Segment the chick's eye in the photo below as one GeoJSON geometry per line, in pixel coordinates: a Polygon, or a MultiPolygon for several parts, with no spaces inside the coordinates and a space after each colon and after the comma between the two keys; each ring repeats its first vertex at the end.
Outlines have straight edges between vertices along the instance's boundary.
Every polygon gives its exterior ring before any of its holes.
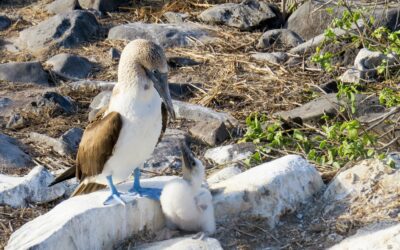
{"type": "Polygon", "coordinates": [[[157,69],[153,69],[155,70],[152,70],[153,75],[154,74],[158,74],[158,70],[157,69]]]}
{"type": "Polygon", "coordinates": [[[191,164],[193,166],[193,168],[196,164],[193,160],[191,164]]]}

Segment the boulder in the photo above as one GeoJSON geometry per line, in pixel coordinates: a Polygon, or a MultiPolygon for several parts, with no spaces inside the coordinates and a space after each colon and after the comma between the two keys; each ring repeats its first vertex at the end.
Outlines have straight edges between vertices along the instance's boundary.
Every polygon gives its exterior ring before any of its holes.
{"type": "Polygon", "coordinates": [[[183,47],[193,44],[193,40],[199,41],[202,43],[208,43],[215,39],[211,31],[206,26],[187,22],[183,24],[150,24],[138,22],[115,26],[110,29],[108,35],[108,39],[115,40],[133,40],[141,38],[150,40],[160,45],[165,48],[172,47],[183,47]]]}
{"type": "Polygon", "coordinates": [[[121,53],[118,49],[114,48],[111,48],[109,51],[110,56],[111,60],[116,61],[118,61],[120,59],[121,53]]]}
{"type": "Polygon", "coordinates": [[[207,179],[208,186],[228,179],[232,177],[241,173],[242,173],[242,171],[239,167],[238,164],[233,164],[233,165],[225,167],[222,169],[210,175],[207,179]]]}
{"type": "Polygon", "coordinates": [[[173,12],[165,12],[163,15],[163,16],[169,24],[170,23],[181,23],[185,21],[189,16],[189,15],[185,13],[185,14],[173,12]]]}
{"type": "Polygon", "coordinates": [[[190,236],[185,236],[187,237],[182,237],[151,243],[146,244],[128,248],[128,250],[138,249],[145,250],[165,250],[169,249],[180,250],[205,250],[203,249],[212,250],[221,250],[223,249],[220,244],[218,240],[208,237],[202,240],[194,239],[190,236]]]}
{"type": "Polygon", "coordinates": [[[22,168],[34,166],[31,157],[24,152],[21,148],[21,144],[15,139],[6,135],[0,133],[0,169],[15,168],[22,168]]]}
{"type": "Polygon", "coordinates": [[[0,15],[0,31],[2,31],[8,28],[11,24],[12,23],[10,19],[6,16],[0,15]]]}
{"type": "Polygon", "coordinates": [[[49,76],[44,70],[42,66],[39,62],[13,62],[11,63],[0,64],[0,80],[3,80],[11,82],[22,83],[33,83],[43,85],[49,85],[49,76]]]}
{"type": "Polygon", "coordinates": [[[39,113],[45,113],[50,116],[53,117],[64,114],[67,115],[71,115],[77,112],[77,106],[71,98],[67,96],[63,96],[56,92],[48,91],[43,94],[38,98],[36,102],[32,102],[31,105],[32,109],[39,113]]]}
{"type": "Polygon", "coordinates": [[[257,45],[258,50],[259,49],[268,49],[272,47],[279,47],[290,48],[295,47],[300,44],[304,42],[304,40],[298,35],[294,32],[290,30],[286,29],[273,29],[275,30],[270,30],[266,32],[261,36],[257,45]]]}
{"type": "Polygon", "coordinates": [[[70,87],[74,90],[84,89],[97,90],[101,90],[103,91],[108,90],[112,90],[114,87],[115,86],[116,82],[103,81],[93,80],[79,80],[81,81],[76,81],[69,84],[70,87]]]}
{"type": "Polygon", "coordinates": [[[377,222],[377,223],[367,226],[358,230],[356,234],[344,240],[328,249],[331,250],[345,250],[360,249],[364,250],[391,249],[400,249],[400,223],[395,224],[393,223],[377,222]]]}
{"type": "Polygon", "coordinates": [[[245,0],[239,4],[233,3],[227,3],[214,6],[202,12],[198,17],[201,21],[213,24],[221,24],[241,29],[242,30],[251,30],[257,28],[265,29],[278,28],[282,25],[283,20],[278,8],[274,5],[263,2],[260,2],[256,0],[245,0]]]}
{"type": "Polygon", "coordinates": [[[60,155],[65,156],[70,156],[71,158],[75,158],[79,145],[81,139],[83,134],[83,130],[79,128],[72,128],[66,132],[58,138],[52,138],[52,137],[34,132],[30,132],[30,140],[38,144],[41,144],[51,148],[60,155]]]}
{"type": "MultiPolygon", "coordinates": [[[[161,229],[164,225],[164,218],[159,202],[143,197],[122,195],[122,198],[128,203],[124,206],[118,203],[114,203],[105,207],[103,203],[109,195],[109,190],[102,190],[86,195],[76,196],[62,202],[47,213],[30,221],[14,232],[11,236],[5,249],[40,249],[44,250],[61,249],[112,249],[122,242],[142,232],[155,232],[161,229]]],[[[154,187],[161,188],[167,182],[177,177],[167,177],[165,176],[142,180],[141,184],[145,187],[154,187]]],[[[121,184],[116,186],[119,191],[126,192],[133,185],[132,182],[121,184]]]]}
{"type": "Polygon", "coordinates": [[[81,7],[87,9],[93,9],[102,12],[106,12],[113,11],[117,10],[120,5],[127,2],[126,0],[117,0],[119,1],[111,0],[78,0],[81,7]]]}
{"type": "Polygon", "coordinates": [[[238,144],[235,144],[218,147],[209,149],[205,152],[204,157],[209,160],[210,160],[215,163],[220,165],[233,163],[238,162],[244,160],[248,158],[255,152],[256,148],[254,144],[252,143],[242,143],[238,144]]]}
{"type": "Polygon", "coordinates": [[[250,56],[253,58],[259,61],[263,61],[275,64],[282,64],[290,57],[284,52],[274,52],[270,53],[255,53],[250,56]]]}
{"type": "Polygon", "coordinates": [[[78,0],[56,0],[46,5],[46,10],[51,14],[58,14],[66,12],[80,8],[79,7],[78,0]]]}
{"type": "Polygon", "coordinates": [[[190,66],[195,66],[201,64],[190,58],[182,57],[168,57],[167,60],[169,66],[174,68],[190,66]]]}
{"type": "Polygon", "coordinates": [[[164,134],[160,141],[155,148],[150,158],[145,162],[144,167],[145,169],[159,172],[164,173],[168,168],[177,169],[181,168],[181,161],[180,161],[182,153],[180,145],[182,143],[187,143],[187,133],[183,131],[175,129],[166,129],[164,134]]]}
{"type": "MultiPolygon", "coordinates": [[[[327,3],[323,1],[313,0],[309,0],[297,9],[289,18],[286,24],[287,28],[299,34],[302,38],[307,40],[318,35],[322,34],[334,18],[340,18],[345,10],[345,7],[339,7],[333,3],[327,3]],[[330,16],[326,10],[328,8],[333,8],[333,12],[330,16]]],[[[388,8],[384,6],[377,5],[372,8],[371,13],[374,17],[376,27],[385,26],[394,31],[400,27],[400,23],[398,22],[400,15],[400,7],[388,8]]],[[[355,2],[351,4],[353,9],[366,7],[355,2]]]]}
{"type": "Polygon", "coordinates": [[[190,127],[190,132],[193,137],[198,139],[206,143],[211,146],[214,146],[223,142],[229,138],[230,136],[229,132],[226,127],[224,123],[220,121],[201,121],[196,123],[196,125],[191,128],[190,127]]]}
{"type": "Polygon", "coordinates": [[[79,56],[65,53],[61,53],[52,57],[45,63],[52,66],[52,70],[58,75],[65,78],[74,80],[88,77],[92,69],[93,65],[89,60],[84,57],[79,56]]]}
{"type": "Polygon", "coordinates": [[[70,48],[75,47],[85,42],[87,42],[99,36],[100,30],[101,28],[94,15],[89,12],[81,10],[75,10],[64,13],[58,14],[42,22],[37,25],[21,31],[18,40],[17,38],[17,43],[21,48],[31,50],[29,51],[36,52],[45,49],[49,49],[53,46],[58,47],[70,48]]]}
{"type": "Polygon", "coordinates": [[[29,174],[23,177],[15,177],[3,175],[0,175],[0,205],[6,205],[14,207],[25,207],[29,204],[34,203],[45,203],[56,199],[64,195],[65,191],[65,187],[63,184],[59,184],[52,187],[47,186],[53,181],[54,177],[42,166],[36,166],[29,174]]]}
{"type": "Polygon", "coordinates": [[[199,122],[200,121],[219,121],[224,122],[227,127],[232,127],[238,125],[238,121],[228,113],[218,112],[208,108],[202,106],[189,103],[175,100],[173,102],[174,110],[178,119],[185,119],[199,122]]]}
{"type": "Polygon", "coordinates": [[[224,181],[210,185],[210,189],[213,194],[213,201],[215,213],[215,217],[217,221],[222,222],[227,219],[234,218],[259,217],[267,219],[269,225],[272,229],[282,216],[289,212],[293,212],[303,203],[309,202],[313,195],[321,191],[324,185],[320,175],[316,168],[301,157],[296,155],[289,155],[279,159],[259,165],[224,181]]]}

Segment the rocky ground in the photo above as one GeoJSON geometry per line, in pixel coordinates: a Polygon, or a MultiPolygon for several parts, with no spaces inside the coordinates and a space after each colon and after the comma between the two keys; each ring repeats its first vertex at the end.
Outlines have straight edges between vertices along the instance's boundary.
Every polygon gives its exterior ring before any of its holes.
{"type": "MultiPolygon", "coordinates": [[[[21,237],[20,227],[27,223],[27,231],[37,217],[48,212],[57,205],[61,206],[76,185],[74,181],[51,188],[47,187],[56,174],[73,165],[82,132],[97,110],[106,105],[117,76],[118,56],[129,40],[140,38],[153,40],[164,47],[168,58],[170,86],[178,119],[170,122],[166,133],[143,171],[149,177],[180,174],[179,143],[184,140],[207,166],[208,183],[214,195],[218,230],[214,237],[224,249],[324,249],[335,245],[339,249],[351,249],[352,235],[373,232],[383,232],[370,250],[397,245],[383,241],[389,235],[382,228],[395,228],[392,238],[399,238],[400,202],[400,188],[396,163],[390,169],[384,161],[358,156],[340,168],[311,158],[306,150],[286,146],[272,149],[255,162],[253,153],[260,152],[260,143],[249,135],[248,116],[255,113],[264,114],[272,121],[284,120],[286,134],[296,128],[321,132],[320,119],[326,113],[336,118],[361,121],[363,128],[378,135],[377,152],[399,160],[400,143],[399,102],[390,107],[379,102],[380,92],[386,87],[399,93],[398,54],[372,51],[359,44],[340,42],[324,45],[323,33],[337,13],[344,13],[345,7],[333,4],[333,15],[326,10],[330,6],[310,1],[292,1],[283,9],[280,1],[145,1],[107,1],[63,0],[13,1],[3,0],[0,4],[0,207],[0,247],[5,247],[11,236],[21,237]],[[313,166],[304,161],[296,171],[291,163],[281,163],[283,175],[266,175],[253,197],[245,199],[256,184],[248,182],[249,169],[279,169],[279,164],[259,165],[288,154],[296,154],[309,159],[313,166]],[[236,207],[237,203],[225,203],[229,195],[218,190],[232,188],[231,178],[237,178],[240,196],[232,201],[250,203],[250,212],[243,207],[228,212],[220,207],[236,207]],[[351,101],[337,98],[340,80],[349,84],[360,83],[363,90],[351,101]],[[328,69],[311,58],[317,47],[338,55],[328,69]],[[269,186],[272,198],[256,198],[263,186],[269,186]],[[386,77],[375,74],[383,61],[388,65],[386,77]],[[356,112],[349,112],[350,106],[356,106],[356,112]],[[301,173],[301,166],[309,170],[301,173]],[[278,181],[282,186],[274,186],[278,181]]],[[[395,0],[381,3],[358,1],[356,7],[373,8],[376,23],[398,32],[399,5],[395,0]]],[[[113,248],[124,249],[155,241],[158,233],[149,228],[112,245],[113,248]]],[[[332,32],[338,36],[361,29],[353,26],[347,29],[334,28],[332,32]]]]}

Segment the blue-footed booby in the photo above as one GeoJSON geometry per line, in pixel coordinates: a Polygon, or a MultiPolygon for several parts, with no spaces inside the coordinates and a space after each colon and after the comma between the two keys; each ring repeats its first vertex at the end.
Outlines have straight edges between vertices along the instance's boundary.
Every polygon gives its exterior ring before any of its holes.
{"type": "Polygon", "coordinates": [[[169,229],[178,229],[186,231],[202,233],[199,236],[203,237],[214,233],[216,229],[214,214],[214,210],[212,202],[212,197],[210,191],[202,186],[205,176],[205,169],[201,161],[194,157],[193,154],[187,146],[182,144],[182,158],[183,178],[173,180],[167,183],[163,189],[160,199],[162,210],[166,218],[166,224],[169,229]]]}
{"type": "Polygon", "coordinates": [[[168,67],[166,58],[162,48],[155,43],[141,39],[130,42],[124,49],[121,55],[118,70],[118,82],[114,87],[109,105],[96,115],[96,119],[89,124],[85,130],[77,152],[76,166],[69,169],[55,179],[52,185],[75,176],[80,180],[80,184],[71,196],[89,193],[101,189],[108,185],[111,191],[110,197],[106,200],[105,204],[109,204],[113,199],[124,204],[114,183],[126,180],[134,170],[134,185],[130,191],[154,199],[160,199],[161,189],[141,188],[140,183],[140,167],[150,157],[160,137],[165,129],[167,120],[167,113],[175,120],[175,114],[173,108],[167,80],[168,67]]]}

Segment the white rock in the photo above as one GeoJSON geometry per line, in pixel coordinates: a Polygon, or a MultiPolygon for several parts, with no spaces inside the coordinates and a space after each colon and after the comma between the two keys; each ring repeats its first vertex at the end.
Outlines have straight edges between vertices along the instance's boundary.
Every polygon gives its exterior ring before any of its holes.
{"type": "Polygon", "coordinates": [[[238,144],[235,144],[218,147],[210,149],[206,151],[204,156],[205,158],[214,162],[221,165],[226,164],[232,163],[244,160],[248,158],[252,155],[255,150],[255,148],[254,144],[250,143],[242,143],[238,144]]]}
{"type": "Polygon", "coordinates": [[[242,173],[242,170],[235,164],[236,165],[226,167],[212,174],[207,180],[207,182],[209,185],[217,183],[223,181],[241,173],[242,173]]]}
{"type": "Polygon", "coordinates": [[[393,225],[385,225],[385,223],[377,223],[377,224],[358,230],[356,235],[350,237],[344,240],[338,244],[330,248],[330,250],[379,250],[396,249],[400,249],[400,223],[393,225]]]}
{"type": "Polygon", "coordinates": [[[359,52],[356,57],[354,62],[354,66],[359,70],[361,71],[373,69],[377,67],[381,64],[383,60],[388,58],[382,53],[377,51],[371,51],[365,48],[364,48],[359,51],[359,52]]]}
{"type": "MultiPolygon", "coordinates": [[[[116,203],[105,207],[103,203],[109,195],[109,190],[102,190],[86,195],[77,196],[64,201],[47,213],[27,223],[12,234],[5,249],[39,249],[43,250],[64,249],[111,249],[117,244],[123,241],[137,233],[146,229],[151,232],[155,232],[161,229],[164,225],[164,219],[159,202],[154,201],[147,198],[122,196],[128,202],[126,206],[116,203]]],[[[144,187],[161,187],[168,181],[177,177],[168,177],[167,176],[154,178],[141,180],[144,187]]],[[[132,182],[117,185],[118,191],[125,192],[132,186],[132,182]]]]}
{"type": "Polygon", "coordinates": [[[166,249],[175,250],[205,250],[203,249],[212,250],[221,250],[223,249],[220,244],[219,241],[213,238],[206,238],[203,240],[197,240],[193,239],[189,236],[190,237],[181,237],[163,241],[142,245],[133,248],[131,249],[152,250],[163,250],[161,249],[168,250],[166,249]]]}
{"type": "Polygon", "coordinates": [[[8,205],[14,207],[23,207],[30,203],[45,203],[56,199],[64,195],[65,191],[65,187],[62,183],[49,188],[48,186],[54,178],[43,166],[36,166],[29,174],[23,177],[15,177],[3,175],[0,175],[0,205],[8,205]]]}
{"type": "Polygon", "coordinates": [[[315,194],[322,189],[324,185],[319,173],[314,167],[301,157],[296,155],[289,155],[273,161],[262,164],[233,177],[219,183],[210,186],[211,191],[214,195],[213,200],[215,212],[215,218],[220,222],[230,218],[236,218],[240,216],[259,216],[267,219],[271,227],[275,226],[281,216],[285,214],[289,211],[293,212],[300,204],[305,202],[315,194]]]}
{"type": "Polygon", "coordinates": [[[347,69],[339,78],[340,81],[346,83],[360,83],[360,81],[362,81],[364,73],[364,72],[359,70],[355,68],[349,68],[351,69],[347,69]]]}

